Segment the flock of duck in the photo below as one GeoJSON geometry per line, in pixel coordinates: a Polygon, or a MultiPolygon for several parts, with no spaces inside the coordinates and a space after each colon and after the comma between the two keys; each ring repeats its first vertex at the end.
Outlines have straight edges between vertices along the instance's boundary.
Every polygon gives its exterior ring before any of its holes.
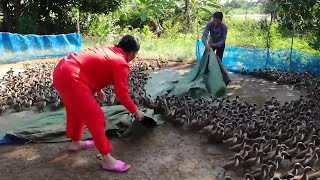
{"type": "MultiPolygon", "coordinates": [[[[300,88],[306,88],[308,92],[307,96],[302,96],[298,99],[282,104],[274,97],[267,101],[260,108],[256,103],[250,104],[246,102],[241,102],[238,96],[234,99],[224,98],[198,99],[196,100],[186,96],[180,97],[166,95],[153,99],[146,93],[144,86],[148,78],[147,70],[161,68],[163,62],[157,61],[157,63],[148,63],[136,62],[131,65],[131,71],[129,77],[129,89],[130,95],[136,104],[142,104],[147,107],[154,109],[155,113],[163,113],[174,125],[187,127],[200,133],[200,137],[206,137],[209,142],[225,144],[230,150],[234,152],[234,156],[222,167],[226,170],[223,175],[227,175],[229,171],[240,171],[245,173],[245,180],[290,179],[313,180],[320,178],[320,103],[320,80],[319,76],[309,73],[284,72],[279,70],[262,69],[254,70],[251,74],[256,77],[263,78],[285,84],[290,84],[300,88]]],[[[47,105],[52,109],[58,109],[63,106],[62,100],[52,84],[52,73],[56,63],[48,62],[47,63],[29,64],[24,65],[24,71],[16,74],[11,68],[1,80],[2,88],[0,94],[0,114],[8,110],[20,111],[34,107],[39,111],[43,111],[47,105]]],[[[113,86],[110,86],[104,89],[109,105],[119,104],[115,96],[113,86]]],[[[243,69],[240,73],[247,74],[247,70],[243,69]]],[[[230,180],[230,176],[223,177],[230,180]]]]}
{"type": "Polygon", "coordinates": [[[0,114],[4,113],[4,112],[9,110],[13,110],[17,112],[27,109],[29,109],[34,105],[39,111],[43,111],[45,107],[49,104],[51,104],[53,108],[59,108],[62,104],[61,99],[59,95],[52,85],[52,73],[55,63],[47,62],[49,63],[41,63],[32,65],[30,64],[24,64],[24,71],[15,73],[12,67],[3,77],[0,81],[1,81],[0,104],[0,114]]]}
{"type": "MultiPolygon", "coordinates": [[[[56,110],[64,106],[60,96],[53,86],[52,75],[56,62],[43,62],[45,63],[25,64],[23,66],[24,71],[20,72],[15,72],[12,67],[0,80],[0,114],[14,112],[19,112],[24,110],[28,110],[34,107],[36,109],[41,112],[47,109],[50,110],[56,110]]],[[[167,62],[162,61],[158,61],[155,63],[146,63],[138,62],[131,64],[131,71],[129,75],[129,82],[128,80],[130,95],[136,102],[138,96],[145,93],[143,89],[145,83],[148,78],[148,74],[145,70],[152,70],[160,68],[160,67],[167,62]]],[[[115,97],[112,85],[103,89],[107,97],[107,101],[108,105],[120,104],[115,97]]]]}
{"type": "MultiPolygon", "coordinates": [[[[278,83],[289,84],[302,88],[306,88],[308,92],[307,97],[302,96],[298,99],[282,104],[274,97],[264,103],[263,107],[259,107],[256,103],[250,104],[246,102],[241,102],[239,96],[234,99],[222,98],[205,100],[201,98],[197,100],[187,97],[178,97],[170,96],[158,97],[153,104],[155,110],[164,112],[174,124],[188,127],[192,130],[198,131],[202,136],[206,136],[209,142],[225,144],[231,151],[235,152],[234,156],[223,167],[225,170],[225,174],[229,171],[237,171],[242,170],[245,174],[245,180],[293,179],[310,180],[315,180],[320,178],[320,125],[320,79],[317,75],[308,73],[282,72],[278,70],[265,69],[264,71],[258,70],[254,70],[252,74],[257,77],[278,81],[278,83]]],[[[225,179],[232,179],[231,177],[225,176],[225,179]]]]}

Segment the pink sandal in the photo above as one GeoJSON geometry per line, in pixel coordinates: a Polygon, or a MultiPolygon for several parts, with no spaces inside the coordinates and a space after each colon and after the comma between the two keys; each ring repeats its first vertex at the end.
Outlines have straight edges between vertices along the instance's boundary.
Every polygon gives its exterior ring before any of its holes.
{"type": "Polygon", "coordinates": [[[104,170],[105,169],[111,171],[120,172],[124,172],[128,170],[128,168],[129,170],[131,166],[130,165],[119,160],[116,160],[116,162],[114,166],[115,167],[102,166],[104,170]]]}
{"type": "Polygon", "coordinates": [[[87,140],[83,142],[86,144],[85,145],[76,150],[70,150],[74,152],[83,150],[89,148],[93,147],[95,145],[93,140],[87,140]]]}

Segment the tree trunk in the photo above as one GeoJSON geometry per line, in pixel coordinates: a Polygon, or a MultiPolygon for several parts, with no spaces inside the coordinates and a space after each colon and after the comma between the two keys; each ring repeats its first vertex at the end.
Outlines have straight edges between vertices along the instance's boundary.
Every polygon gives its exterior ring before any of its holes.
{"type": "Polygon", "coordinates": [[[187,22],[187,29],[189,32],[192,28],[192,21],[191,10],[191,6],[190,8],[191,4],[191,0],[185,0],[185,15],[187,22]]]}
{"type": "Polygon", "coordinates": [[[268,29],[267,40],[267,48],[270,48],[270,31],[273,21],[273,13],[271,13],[271,20],[270,25],[268,29]]]}
{"type": "Polygon", "coordinates": [[[0,3],[0,5],[3,11],[3,20],[4,30],[10,32],[17,32],[18,30],[19,22],[20,16],[21,18],[23,8],[23,4],[21,4],[21,0],[1,0],[0,3]]]}
{"type": "Polygon", "coordinates": [[[155,33],[156,33],[159,38],[163,32],[163,29],[160,22],[158,18],[156,18],[155,25],[156,25],[156,29],[155,33]]]}
{"type": "Polygon", "coordinates": [[[289,69],[291,72],[292,68],[292,56],[293,48],[294,36],[294,32],[292,32],[292,36],[291,47],[290,56],[289,69]]]}
{"type": "Polygon", "coordinates": [[[245,2],[247,2],[246,7],[246,11],[245,18],[247,18],[248,10],[249,7],[248,0],[245,2]]]}
{"type": "Polygon", "coordinates": [[[17,32],[19,31],[19,19],[21,18],[22,12],[22,6],[21,2],[20,4],[21,0],[13,0],[14,10],[14,18],[11,18],[15,21],[13,23],[15,27],[14,29],[16,33],[17,32]]]}
{"type": "Polygon", "coordinates": [[[3,25],[4,31],[11,32],[13,32],[13,28],[14,29],[11,23],[10,18],[10,9],[7,5],[8,1],[2,0],[1,2],[0,0],[0,4],[3,11],[3,25]]]}

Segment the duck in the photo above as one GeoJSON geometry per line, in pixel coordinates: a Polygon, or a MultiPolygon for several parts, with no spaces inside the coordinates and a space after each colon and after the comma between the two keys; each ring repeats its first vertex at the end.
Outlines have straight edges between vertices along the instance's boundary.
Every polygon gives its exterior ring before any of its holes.
{"type": "Polygon", "coordinates": [[[238,167],[239,167],[240,163],[243,161],[243,157],[239,155],[236,154],[234,157],[234,160],[231,161],[226,163],[226,164],[222,166],[225,170],[224,172],[224,176],[225,174],[228,170],[235,169],[238,167]]]}
{"type": "Polygon", "coordinates": [[[54,103],[54,108],[57,109],[59,108],[61,101],[59,98],[57,98],[54,103]]]}
{"type": "Polygon", "coordinates": [[[239,135],[240,134],[235,133],[233,137],[226,140],[221,141],[223,142],[223,144],[233,145],[238,141],[239,135]]]}
{"type": "MultiPolygon", "coordinates": [[[[248,156],[248,152],[251,150],[251,146],[247,145],[245,145],[242,150],[238,153],[237,154],[243,157],[247,157],[248,156]]],[[[230,158],[233,159],[233,158],[234,157],[230,158]]]]}
{"type": "Polygon", "coordinates": [[[27,109],[30,109],[33,103],[31,99],[29,100],[26,99],[24,104],[27,109]]]}
{"type": "Polygon", "coordinates": [[[284,151],[283,150],[280,154],[282,155],[279,155],[283,158],[281,159],[288,160],[291,162],[292,162],[292,158],[293,158],[288,152],[284,151]]]}
{"type": "Polygon", "coordinates": [[[234,179],[229,176],[227,176],[226,175],[225,180],[232,180],[234,179]]]}
{"type": "Polygon", "coordinates": [[[295,163],[299,163],[303,165],[305,164],[308,159],[312,157],[312,155],[308,153],[303,157],[305,158],[297,159],[296,158],[295,163]]]}
{"type": "Polygon", "coordinates": [[[249,138],[244,138],[242,142],[231,147],[229,147],[230,150],[236,152],[238,152],[242,150],[245,145],[246,147],[246,142],[248,139],[249,138]]]}
{"type": "Polygon", "coordinates": [[[252,146],[251,150],[248,151],[248,155],[243,157],[246,158],[244,159],[248,159],[251,158],[256,157],[257,154],[260,148],[260,145],[258,143],[254,143],[252,146]]]}
{"type": "Polygon", "coordinates": [[[18,102],[14,104],[13,103],[12,108],[17,112],[23,111],[22,110],[22,104],[19,102],[18,102]]]}
{"type": "Polygon", "coordinates": [[[251,174],[247,173],[246,175],[245,173],[245,177],[244,180],[255,180],[251,174]]]}
{"type": "Polygon", "coordinates": [[[182,117],[177,118],[173,118],[172,120],[175,125],[183,125],[186,119],[188,119],[186,115],[182,115],[182,117]]]}
{"type": "Polygon", "coordinates": [[[1,105],[0,108],[0,115],[2,115],[6,110],[6,105],[1,105]]]}
{"type": "Polygon", "coordinates": [[[298,132],[295,132],[291,138],[287,139],[287,140],[282,142],[282,144],[284,144],[290,147],[291,147],[297,142],[297,138],[299,134],[298,132]]]}
{"type": "Polygon", "coordinates": [[[279,143],[276,147],[275,151],[270,152],[263,158],[262,162],[266,163],[267,162],[270,160],[274,161],[277,155],[279,155],[283,149],[282,145],[280,144],[279,143]]]}
{"type": "Polygon", "coordinates": [[[252,166],[256,166],[260,164],[261,160],[261,157],[265,154],[261,151],[259,151],[256,156],[257,157],[251,158],[246,160],[241,163],[244,170],[244,172],[248,169],[254,167],[252,166]]]}
{"type": "Polygon", "coordinates": [[[319,146],[320,144],[320,139],[318,135],[314,134],[311,136],[312,137],[305,141],[306,145],[307,144],[313,143],[315,146],[319,146]]]}
{"type": "Polygon", "coordinates": [[[209,135],[212,130],[214,129],[214,125],[212,124],[207,126],[206,126],[202,128],[203,129],[199,131],[200,135],[200,139],[202,135],[206,135],[205,136],[209,135]]]}
{"type": "Polygon", "coordinates": [[[292,178],[294,179],[305,180],[309,180],[308,176],[308,172],[309,173],[313,171],[317,171],[315,170],[309,166],[306,166],[303,171],[303,174],[300,176],[296,176],[292,178]]]}
{"type": "Polygon", "coordinates": [[[268,134],[265,130],[264,132],[263,130],[262,135],[261,137],[254,138],[256,139],[251,139],[252,144],[253,143],[257,143],[266,142],[266,136],[268,136],[268,134]]]}
{"type": "Polygon", "coordinates": [[[262,164],[260,172],[253,174],[252,175],[253,178],[257,180],[259,179],[260,180],[264,180],[268,179],[269,173],[269,169],[270,167],[266,164],[262,164]]]}
{"type": "Polygon", "coordinates": [[[308,148],[302,151],[298,154],[296,156],[297,159],[300,159],[304,157],[308,152],[310,155],[315,147],[314,143],[309,143],[308,146],[308,148]]]}
{"type": "Polygon", "coordinates": [[[290,179],[297,175],[302,173],[304,168],[300,163],[295,163],[293,169],[292,169],[287,172],[281,174],[281,179],[288,179],[288,178],[290,179]]]}
{"type": "Polygon", "coordinates": [[[308,176],[308,180],[319,180],[320,175],[320,171],[318,171],[313,173],[309,175],[308,176]]]}
{"type": "Polygon", "coordinates": [[[295,148],[288,150],[287,151],[288,155],[289,153],[291,157],[295,157],[297,155],[298,151],[301,151],[301,149],[307,148],[303,142],[298,142],[295,148]]]}
{"type": "Polygon", "coordinates": [[[304,164],[301,165],[306,166],[314,167],[317,162],[319,158],[318,155],[320,151],[320,149],[318,146],[314,151],[312,156],[307,160],[306,160],[304,164]]]}
{"type": "Polygon", "coordinates": [[[276,139],[271,139],[269,144],[264,147],[263,150],[264,153],[270,152],[273,148],[274,147],[275,147],[278,142],[278,140],[276,139]]]}

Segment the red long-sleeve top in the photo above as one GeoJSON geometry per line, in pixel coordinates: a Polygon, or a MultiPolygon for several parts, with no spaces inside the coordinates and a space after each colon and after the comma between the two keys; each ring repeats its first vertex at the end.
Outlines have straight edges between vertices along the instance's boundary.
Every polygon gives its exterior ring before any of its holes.
{"type": "Polygon", "coordinates": [[[66,57],[67,61],[73,62],[78,68],[75,69],[76,76],[82,81],[88,84],[93,93],[98,91],[112,83],[114,84],[115,93],[119,101],[128,111],[132,112],[136,112],[137,108],[136,106],[130,97],[128,91],[128,77],[130,70],[130,68],[125,58],[125,54],[122,48],[101,46],[87,49],[82,51],[71,54],[66,57]]]}

